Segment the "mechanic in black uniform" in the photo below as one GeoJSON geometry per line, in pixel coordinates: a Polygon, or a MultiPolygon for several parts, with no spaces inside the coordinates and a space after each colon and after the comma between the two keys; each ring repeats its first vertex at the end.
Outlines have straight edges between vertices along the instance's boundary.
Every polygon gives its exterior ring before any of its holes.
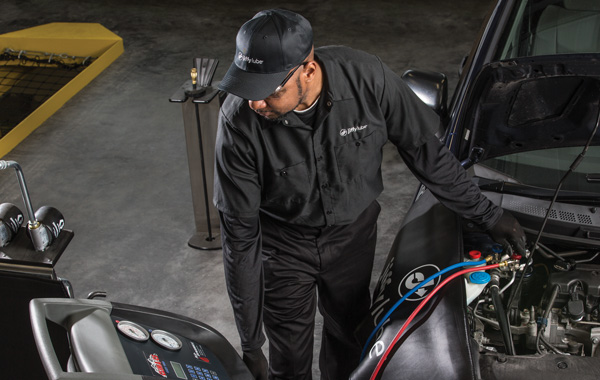
{"type": "Polygon", "coordinates": [[[261,350],[265,338],[262,331],[263,321],[269,341],[269,379],[311,379],[314,320],[317,305],[324,318],[320,363],[322,379],[347,379],[358,364],[361,348],[353,336],[354,330],[367,314],[370,304],[369,287],[376,242],[376,223],[380,208],[376,199],[383,189],[381,173],[382,148],[388,140],[395,144],[408,167],[448,208],[490,230],[497,241],[515,243],[519,251],[524,250],[525,236],[516,219],[493,204],[478,191],[456,159],[434,135],[440,125],[437,115],[416,97],[401,79],[375,56],[342,46],[313,49],[312,26],[303,16],[284,10],[261,11],[242,26],[237,35],[234,61],[218,88],[230,93],[221,109],[216,146],[215,203],[220,213],[226,282],[242,344],[243,358],[257,379],[267,379],[267,362],[261,350]]]}

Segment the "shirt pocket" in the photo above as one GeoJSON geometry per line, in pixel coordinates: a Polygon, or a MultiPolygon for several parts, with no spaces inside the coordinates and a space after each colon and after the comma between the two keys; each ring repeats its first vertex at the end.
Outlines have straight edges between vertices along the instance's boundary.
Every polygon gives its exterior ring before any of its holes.
{"type": "Polygon", "coordinates": [[[347,183],[360,181],[364,178],[372,178],[378,175],[381,166],[382,158],[382,143],[379,133],[376,131],[364,136],[356,135],[349,135],[345,137],[349,140],[342,144],[334,147],[336,161],[341,183],[347,183]]]}
{"type": "Polygon", "coordinates": [[[302,161],[288,166],[272,170],[268,178],[265,178],[265,183],[264,200],[266,203],[287,204],[302,204],[307,202],[310,194],[310,181],[306,162],[302,161]]]}

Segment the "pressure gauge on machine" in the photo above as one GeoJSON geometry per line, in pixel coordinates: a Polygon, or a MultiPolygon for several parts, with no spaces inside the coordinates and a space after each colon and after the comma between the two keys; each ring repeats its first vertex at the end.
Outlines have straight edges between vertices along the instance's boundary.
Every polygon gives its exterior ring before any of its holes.
{"type": "Polygon", "coordinates": [[[146,329],[135,323],[130,321],[120,321],[117,325],[117,329],[125,336],[136,341],[143,342],[149,339],[150,335],[146,329]]]}
{"type": "Polygon", "coordinates": [[[152,340],[159,345],[164,348],[172,351],[176,351],[182,349],[182,344],[181,340],[174,335],[166,331],[160,330],[153,330],[151,333],[152,340]]]}

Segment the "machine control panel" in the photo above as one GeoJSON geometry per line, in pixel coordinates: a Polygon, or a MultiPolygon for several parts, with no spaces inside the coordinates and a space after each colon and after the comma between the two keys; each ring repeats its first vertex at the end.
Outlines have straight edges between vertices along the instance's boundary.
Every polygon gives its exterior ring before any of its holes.
{"type": "Polygon", "coordinates": [[[132,369],[135,374],[173,379],[206,380],[226,380],[230,379],[225,369],[217,357],[204,345],[167,331],[138,323],[134,321],[119,318],[113,314],[112,318],[116,329],[119,333],[119,338],[132,369]]]}

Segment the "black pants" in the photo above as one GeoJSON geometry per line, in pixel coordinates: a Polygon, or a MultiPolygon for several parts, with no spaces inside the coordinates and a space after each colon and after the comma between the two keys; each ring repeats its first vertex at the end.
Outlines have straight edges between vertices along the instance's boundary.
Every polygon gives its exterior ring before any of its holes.
{"type": "Polygon", "coordinates": [[[312,379],[312,366],[315,310],[317,305],[324,318],[322,341],[319,361],[322,379],[336,380],[347,379],[359,362],[361,348],[352,333],[367,314],[370,306],[370,293],[369,288],[376,242],[376,223],[381,207],[374,201],[351,225],[316,228],[283,224],[264,216],[260,217],[263,239],[263,263],[265,280],[264,323],[269,342],[269,379],[312,379]]]}

